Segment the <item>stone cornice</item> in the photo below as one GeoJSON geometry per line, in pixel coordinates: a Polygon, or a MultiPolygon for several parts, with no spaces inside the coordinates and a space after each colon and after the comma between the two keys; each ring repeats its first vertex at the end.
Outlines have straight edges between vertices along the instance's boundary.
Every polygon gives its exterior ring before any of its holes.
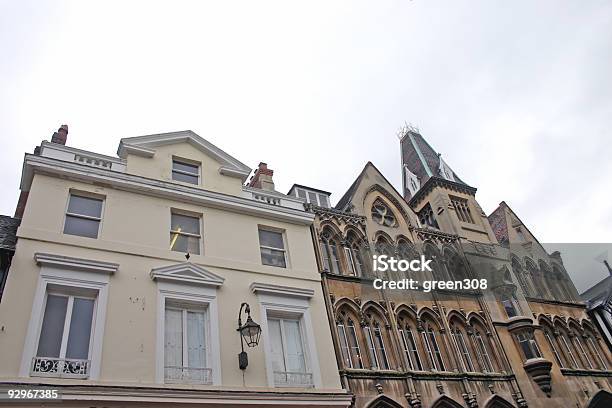
{"type": "Polygon", "coordinates": [[[73,269],[90,272],[95,272],[107,274],[113,274],[117,272],[119,268],[119,264],[102,261],[92,260],[72,257],[61,255],[37,252],[34,256],[35,261],[40,265],[58,267],[65,269],[73,269]]]}
{"type": "Polygon", "coordinates": [[[586,303],[582,302],[553,300],[530,297],[524,297],[529,302],[548,304],[556,305],[561,306],[574,307],[583,309],[587,309],[586,303]]]}
{"type": "Polygon", "coordinates": [[[468,194],[474,196],[477,190],[476,188],[469,186],[465,184],[451,181],[435,176],[428,179],[425,183],[409,201],[408,203],[413,209],[424,199],[426,195],[436,187],[443,187],[451,190],[460,192],[468,194]]]}
{"type": "Polygon", "coordinates": [[[253,293],[270,295],[279,296],[285,296],[302,298],[309,299],[314,296],[314,289],[309,289],[299,288],[277,285],[271,284],[254,282],[250,286],[250,288],[253,293]]]}
{"type": "Polygon", "coordinates": [[[161,180],[152,179],[135,175],[116,172],[100,168],[96,168],[49,158],[32,155],[26,155],[24,166],[24,177],[31,179],[35,172],[48,175],[65,177],[69,179],[91,183],[94,182],[108,185],[115,188],[140,194],[171,199],[240,213],[245,213],[265,218],[305,225],[311,225],[314,219],[313,214],[304,211],[278,206],[256,201],[178,184],[161,180]]]}

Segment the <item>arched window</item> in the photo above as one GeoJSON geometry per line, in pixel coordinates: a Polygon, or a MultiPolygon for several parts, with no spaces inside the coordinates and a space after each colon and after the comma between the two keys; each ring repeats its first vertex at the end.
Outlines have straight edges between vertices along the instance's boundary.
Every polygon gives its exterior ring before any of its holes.
{"type": "Polygon", "coordinates": [[[474,365],[466,339],[467,335],[464,330],[459,328],[463,326],[460,322],[456,321],[451,323],[450,329],[452,341],[457,353],[461,358],[461,362],[464,370],[468,372],[474,372],[475,370],[474,365]]]}
{"type": "Polygon", "coordinates": [[[557,336],[558,343],[560,347],[561,353],[564,358],[564,367],[568,367],[574,369],[579,368],[579,366],[575,352],[574,348],[570,342],[570,338],[566,330],[560,323],[555,323],[555,329],[557,336]]]}
{"type": "Polygon", "coordinates": [[[468,276],[465,264],[463,260],[454,250],[447,247],[448,248],[444,248],[444,266],[446,269],[445,275],[449,276],[450,280],[460,280],[467,279],[468,276]]]}
{"type": "Polygon", "coordinates": [[[360,369],[364,367],[362,362],[361,351],[355,326],[354,321],[350,314],[343,310],[340,313],[337,320],[337,327],[341,351],[343,361],[345,368],[355,368],[360,369]]]}
{"type": "Polygon", "coordinates": [[[556,361],[560,368],[564,368],[565,366],[563,361],[559,350],[559,346],[556,340],[557,338],[555,331],[549,324],[542,320],[539,321],[542,328],[544,336],[548,345],[552,352],[556,361]]]}
{"type": "Polygon", "coordinates": [[[340,274],[342,273],[339,249],[340,248],[338,236],[329,228],[325,228],[321,234],[321,250],[323,261],[323,266],[325,270],[335,274],[340,274]]]}
{"type": "Polygon", "coordinates": [[[535,296],[539,298],[544,299],[548,297],[548,294],[543,281],[541,270],[540,272],[534,262],[528,259],[527,258],[526,263],[527,270],[528,270],[535,288],[535,296]]]}
{"type": "Polygon", "coordinates": [[[512,269],[520,285],[523,292],[524,296],[533,296],[533,292],[529,283],[530,279],[526,272],[523,268],[520,262],[516,257],[512,257],[512,269]]]}
{"type": "Polygon", "coordinates": [[[592,362],[591,357],[587,351],[586,345],[583,343],[582,334],[582,328],[576,324],[570,323],[570,326],[572,330],[571,335],[571,340],[574,345],[580,360],[583,368],[588,369],[593,369],[594,367],[592,362]]]}
{"type": "Polygon", "coordinates": [[[593,333],[591,329],[585,329],[584,333],[585,337],[585,341],[587,346],[591,353],[594,358],[597,368],[601,370],[607,370],[607,366],[605,354],[603,352],[601,346],[597,337],[593,333]]]}
{"type": "Polygon", "coordinates": [[[418,350],[416,331],[410,319],[404,315],[400,315],[398,319],[398,332],[402,347],[407,359],[409,370],[415,370],[422,371],[423,367],[420,354],[418,350]]]}
{"type": "Polygon", "coordinates": [[[487,329],[485,322],[476,316],[472,315],[469,320],[469,324],[471,325],[472,340],[476,351],[477,361],[481,372],[495,372],[497,364],[500,363],[495,358],[495,350],[492,342],[491,341],[490,330],[487,329]],[[494,364],[495,360],[498,363],[494,364]]]}
{"type": "Polygon", "coordinates": [[[397,227],[397,221],[395,216],[392,211],[381,199],[376,199],[372,207],[371,212],[372,220],[377,223],[384,226],[391,227],[397,227]]]}
{"type": "Polygon", "coordinates": [[[345,253],[347,258],[347,262],[350,274],[357,276],[365,276],[366,274],[364,259],[368,259],[368,257],[364,255],[366,250],[362,240],[360,240],[354,232],[350,231],[347,236],[347,245],[345,248],[345,253]]]}
{"type": "MultiPolygon", "coordinates": [[[[375,246],[376,253],[380,256],[385,254],[389,258],[394,256],[395,251],[393,245],[382,235],[377,238],[375,246]]],[[[391,278],[391,271],[388,269],[386,273],[389,278],[391,278]]]]}
{"type": "Polygon", "coordinates": [[[519,302],[514,291],[510,292],[503,292],[500,296],[500,300],[508,318],[512,318],[517,316],[521,314],[522,312],[519,302]]]}
{"type": "Polygon", "coordinates": [[[539,267],[540,277],[542,281],[545,291],[545,295],[547,299],[551,299],[561,300],[556,278],[553,274],[552,268],[546,263],[543,260],[539,260],[539,267]]]}
{"type": "Polygon", "coordinates": [[[482,372],[493,372],[494,370],[493,366],[485,339],[481,333],[477,328],[474,332],[474,337],[475,347],[477,352],[479,364],[482,372]]]}
{"type": "Polygon", "coordinates": [[[388,370],[390,368],[389,361],[385,344],[384,336],[379,319],[370,313],[366,313],[366,322],[363,328],[366,340],[370,362],[370,367],[375,370],[378,369],[388,370]]]}
{"type": "Polygon", "coordinates": [[[525,360],[536,358],[541,358],[541,353],[538,345],[536,341],[533,332],[529,330],[525,330],[520,332],[516,333],[515,337],[516,337],[519,347],[522,351],[525,360]]]}
{"type": "Polygon", "coordinates": [[[436,332],[439,332],[438,328],[433,322],[426,320],[423,325],[424,329],[421,333],[423,342],[428,360],[429,369],[432,371],[444,371],[446,370],[440,346],[436,332]]]}
{"type": "Polygon", "coordinates": [[[423,251],[425,256],[428,260],[431,259],[432,261],[430,265],[433,272],[433,278],[436,280],[442,280],[446,281],[451,280],[447,270],[441,263],[441,257],[439,252],[436,246],[429,242],[424,243],[423,251]]]}

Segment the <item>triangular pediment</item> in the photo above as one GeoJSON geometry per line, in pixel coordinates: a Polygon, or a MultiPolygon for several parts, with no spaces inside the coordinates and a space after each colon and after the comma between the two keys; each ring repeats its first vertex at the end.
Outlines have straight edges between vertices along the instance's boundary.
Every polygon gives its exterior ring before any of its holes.
{"type": "Polygon", "coordinates": [[[128,154],[132,154],[145,157],[154,157],[156,147],[182,143],[188,143],[190,144],[205,154],[210,156],[221,164],[220,173],[227,175],[241,178],[245,181],[252,169],[246,165],[200,136],[191,130],[180,131],[125,138],[121,139],[117,153],[120,157],[125,159],[128,154]]]}
{"type": "Polygon", "coordinates": [[[182,263],[151,269],[150,275],[153,280],[171,281],[172,282],[218,287],[222,285],[225,279],[218,275],[190,262],[186,262],[182,263]]]}

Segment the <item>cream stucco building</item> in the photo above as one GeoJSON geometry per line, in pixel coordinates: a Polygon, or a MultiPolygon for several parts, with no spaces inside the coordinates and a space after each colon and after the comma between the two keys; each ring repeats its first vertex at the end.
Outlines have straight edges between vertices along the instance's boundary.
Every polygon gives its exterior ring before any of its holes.
{"type": "Polygon", "coordinates": [[[350,406],[351,397],[341,388],[312,241],[311,226],[315,215],[304,210],[304,200],[275,192],[270,170],[262,163],[248,183],[250,168],[193,132],[187,131],[122,139],[115,158],[65,146],[67,129],[61,128],[51,142],[45,142],[24,159],[19,210],[23,212],[17,245],[0,307],[0,380],[3,386],[46,385],[60,389],[64,403],[74,406],[122,406],[132,404],[200,404],[208,406],[350,406]],[[245,348],[249,359],[247,370],[239,369],[237,356],[241,349],[241,338],[236,328],[241,302],[248,302],[253,320],[262,326],[259,345],[245,348]]]}

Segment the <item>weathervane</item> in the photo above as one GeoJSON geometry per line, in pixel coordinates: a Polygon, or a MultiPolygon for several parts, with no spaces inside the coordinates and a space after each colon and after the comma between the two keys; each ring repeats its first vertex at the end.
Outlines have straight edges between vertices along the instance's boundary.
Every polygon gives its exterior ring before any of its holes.
{"type": "Polygon", "coordinates": [[[406,135],[406,134],[410,132],[420,134],[420,131],[418,127],[406,122],[404,122],[404,126],[403,124],[399,129],[396,134],[399,139],[403,139],[406,135]]]}

